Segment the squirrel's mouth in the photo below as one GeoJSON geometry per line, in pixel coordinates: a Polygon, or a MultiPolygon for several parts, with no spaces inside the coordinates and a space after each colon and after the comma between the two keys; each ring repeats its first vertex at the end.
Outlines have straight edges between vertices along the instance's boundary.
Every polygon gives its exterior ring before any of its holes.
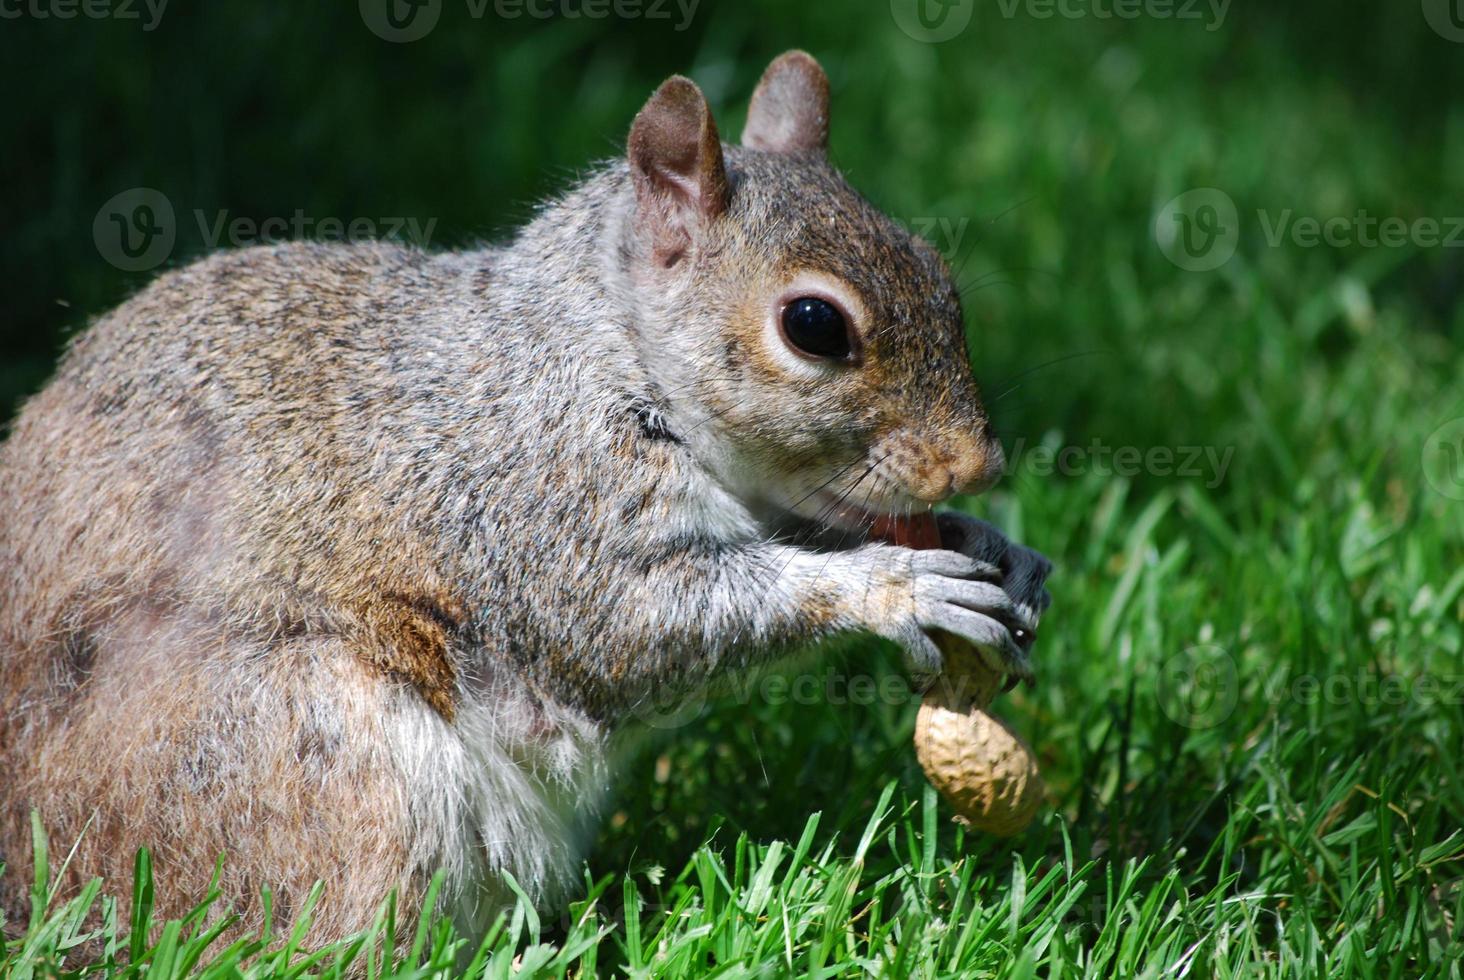
{"type": "Polygon", "coordinates": [[[917,548],[939,546],[940,539],[933,513],[927,504],[915,509],[906,506],[895,512],[876,510],[849,502],[844,496],[832,493],[822,493],[810,502],[817,508],[814,522],[833,532],[858,535],[862,538],[917,548]]]}

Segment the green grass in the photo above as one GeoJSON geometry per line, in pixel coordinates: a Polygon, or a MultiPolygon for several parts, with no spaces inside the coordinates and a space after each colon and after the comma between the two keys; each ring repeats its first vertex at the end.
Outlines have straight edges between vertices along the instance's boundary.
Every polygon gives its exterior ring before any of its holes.
{"type": "MultiPolygon", "coordinates": [[[[1433,433],[1464,414],[1464,260],[1455,248],[1271,245],[1259,215],[1447,217],[1464,213],[1464,113],[1450,96],[1464,81],[1464,49],[1430,33],[1413,4],[1234,9],[1217,32],[1175,22],[1003,18],[984,7],[967,33],[941,46],[912,43],[883,14],[772,3],[708,6],[684,38],[621,24],[599,38],[582,22],[433,38],[384,53],[343,26],[340,69],[367,105],[401,110],[402,90],[373,77],[374,59],[457,100],[451,113],[435,100],[390,151],[367,145],[341,177],[331,166],[288,176],[344,138],[295,129],[291,158],[248,157],[277,183],[168,162],[187,153],[138,147],[165,177],[66,178],[102,166],[89,152],[62,172],[48,214],[78,193],[80,249],[39,285],[20,283],[16,308],[36,322],[56,294],[94,313],[135,283],[87,256],[90,214],[120,187],[152,181],[183,202],[262,214],[440,214],[447,245],[514,218],[509,204],[547,189],[553,174],[607,152],[658,74],[683,68],[702,80],[734,135],[747,91],[768,55],[796,43],[815,50],[834,76],[834,154],[856,182],[895,216],[933,230],[968,284],[973,357],[1017,467],[996,493],[968,505],[1054,558],[1053,603],[1038,648],[1040,687],[1009,694],[998,706],[1040,754],[1053,804],[1030,832],[1008,843],[962,832],[925,785],[909,747],[915,706],[910,697],[851,697],[847,678],[898,678],[889,649],[850,641],[827,653],[796,697],[768,684],[709,705],[635,766],[586,870],[586,898],[543,918],[521,908],[478,949],[431,923],[410,949],[382,948],[389,925],[345,948],[302,952],[278,936],[221,949],[201,913],[180,923],[117,923],[104,895],[152,883],[111,882],[59,908],[39,893],[30,930],[0,957],[0,976],[56,976],[111,969],[73,954],[87,902],[104,911],[104,943],[148,976],[331,973],[370,954],[375,975],[455,974],[475,956],[496,976],[520,964],[544,975],[1293,976],[1464,976],[1464,509],[1433,433]],[[1242,219],[1237,254],[1214,272],[1186,272],[1164,258],[1151,229],[1165,201],[1198,186],[1223,189],[1242,219]],[[1118,477],[1090,451],[1052,473],[1032,447],[1093,447],[1206,448],[1229,465],[1187,477],[1151,467],[1118,477]],[[477,101],[507,85],[492,72],[514,73],[524,97],[495,116],[477,101]],[[465,146],[427,138],[463,128],[458,113],[481,112],[485,133],[465,146]],[[582,87],[575,109],[536,102],[582,87]],[[444,158],[484,173],[443,179],[444,158]]],[[[280,105],[312,105],[302,81],[261,80],[280,105]]],[[[183,41],[161,39],[164,64],[184,65],[183,41]]],[[[310,22],[280,42],[290,52],[323,26],[310,22]]],[[[344,133],[372,113],[340,105],[344,133]]]]}

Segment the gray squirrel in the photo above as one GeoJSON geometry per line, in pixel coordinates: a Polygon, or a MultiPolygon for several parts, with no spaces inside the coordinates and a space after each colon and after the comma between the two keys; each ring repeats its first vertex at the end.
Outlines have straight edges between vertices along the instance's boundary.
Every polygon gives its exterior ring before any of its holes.
{"type": "Polygon", "coordinates": [[[177,915],[203,895],[219,854],[226,855],[219,891],[247,929],[261,926],[260,887],[272,888],[276,923],[296,916],[313,881],[326,882],[310,938],[331,941],[367,927],[390,889],[412,911],[435,872],[445,873],[441,909],[472,935],[512,900],[503,871],[545,907],[570,895],[619,764],[641,740],[645,712],[852,630],[894,640],[917,679],[938,675],[942,659],[927,630],[966,637],[992,666],[1017,679],[1032,672],[1021,633],[1047,604],[1047,561],[979,520],[942,515],[944,549],[916,551],[880,540],[879,526],[996,480],[1004,463],[969,369],[958,293],[939,254],[864,201],[827,161],[828,80],[812,57],[794,50],[773,61],[753,95],[740,147],[722,143],[702,92],[683,76],[666,80],[634,119],[626,151],[546,207],[504,247],[436,254],[383,244],[296,244],[221,252],[164,275],[75,338],[53,381],[24,406],[0,455],[0,857],[9,867],[0,897],[15,916],[24,909],[33,808],[69,862],[67,888],[100,874],[124,891],[136,847],[153,849],[160,912],[177,915]]]}

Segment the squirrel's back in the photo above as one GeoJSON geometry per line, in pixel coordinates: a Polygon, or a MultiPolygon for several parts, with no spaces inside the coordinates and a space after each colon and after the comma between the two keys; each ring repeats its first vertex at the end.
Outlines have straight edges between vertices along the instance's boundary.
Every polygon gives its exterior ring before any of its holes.
{"type": "MultiPolygon", "coordinates": [[[[166,825],[206,869],[218,851],[242,847],[252,812],[271,812],[271,853],[239,854],[238,890],[262,867],[305,887],[343,855],[299,856],[300,836],[357,842],[373,869],[438,868],[473,849],[421,831],[422,816],[387,805],[364,813],[347,798],[361,792],[417,809],[475,779],[492,779],[517,802],[489,802],[522,843],[507,864],[545,888],[570,839],[514,767],[497,760],[521,720],[554,745],[554,726],[522,709],[502,638],[519,627],[514,616],[543,608],[533,590],[557,585],[534,562],[568,554],[575,521],[615,463],[615,427],[596,427],[596,405],[616,402],[607,357],[581,361],[576,343],[543,327],[568,325],[501,275],[495,250],[435,255],[389,245],[292,245],[217,254],[163,276],[76,338],[51,383],[25,406],[0,454],[0,737],[0,769],[15,776],[0,812],[0,853],[12,868],[24,865],[28,805],[36,803],[67,845],[89,825],[79,862],[120,874],[139,842],[167,849],[166,825]],[[475,759],[453,757],[442,740],[453,721],[499,733],[475,759]],[[209,810],[192,816],[184,800],[208,800],[211,785],[256,794],[209,810]],[[371,781],[405,769],[425,781],[416,792],[371,781]],[[418,765],[368,761],[404,751],[428,753],[418,765]],[[481,633],[484,597],[498,621],[498,643],[481,633]],[[109,777],[81,771],[104,758],[109,777]]],[[[361,894],[335,907],[366,910],[392,887],[407,893],[423,882],[360,876],[361,894]]],[[[185,888],[192,870],[174,865],[175,886],[185,888]]],[[[556,719],[577,745],[575,719],[556,719]]]]}
{"type": "Polygon", "coordinates": [[[351,246],[294,245],[221,253],[163,276],[77,337],[51,383],[24,407],[0,453],[0,534],[0,558],[18,591],[3,607],[3,634],[22,639],[50,621],[71,591],[57,576],[70,576],[79,585],[112,578],[167,589],[208,570],[230,575],[225,550],[252,531],[246,521],[269,503],[249,494],[260,486],[279,488],[296,499],[277,502],[293,509],[306,505],[313,472],[321,493],[342,476],[341,463],[369,454],[381,394],[402,382],[391,376],[393,360],[407,348],[414,318],[433,308],[456,278],[449,261],[406,249],[374,244],[351,246]]]}
{"type": "Polygon", "coordinates": [[[459,577],[482,574],[459,566],[456,553],[481,532],[545,541],[566,524],[555,515],[609,504],[601,487],[614,486],[615,444],[631,425],[631,360],[613,323],[599,323],[497,268],[502,253],[489,250],[432,255],[402,246],[297,244],[220,253],[164,275],[76,338],[52,382],[25,406],[0,454],[0,565],[15,591],[0,608],[0,636],[7,640],[0,671],[45,671],[36,643],[66,632],[62,620],[76,617],[81,591],[225,596],[220,615],[269,627],[323,613],[359,611],[391,595],[445,623],[464,623],[459,577]]]}

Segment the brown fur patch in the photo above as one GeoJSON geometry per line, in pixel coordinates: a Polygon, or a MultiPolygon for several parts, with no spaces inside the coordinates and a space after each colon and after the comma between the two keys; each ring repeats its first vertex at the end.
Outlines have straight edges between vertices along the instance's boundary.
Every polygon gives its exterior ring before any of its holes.
{"type": "Polygon", "coordinates": [[[366,662],[410,684],[434,710],[449,722],[454,721],[457,705],[457,670],[450,653],[450,643],[462,619],[463,611],[451,600],[386,592],[357,610],[372,635],[364,650],[366,662]]]}

